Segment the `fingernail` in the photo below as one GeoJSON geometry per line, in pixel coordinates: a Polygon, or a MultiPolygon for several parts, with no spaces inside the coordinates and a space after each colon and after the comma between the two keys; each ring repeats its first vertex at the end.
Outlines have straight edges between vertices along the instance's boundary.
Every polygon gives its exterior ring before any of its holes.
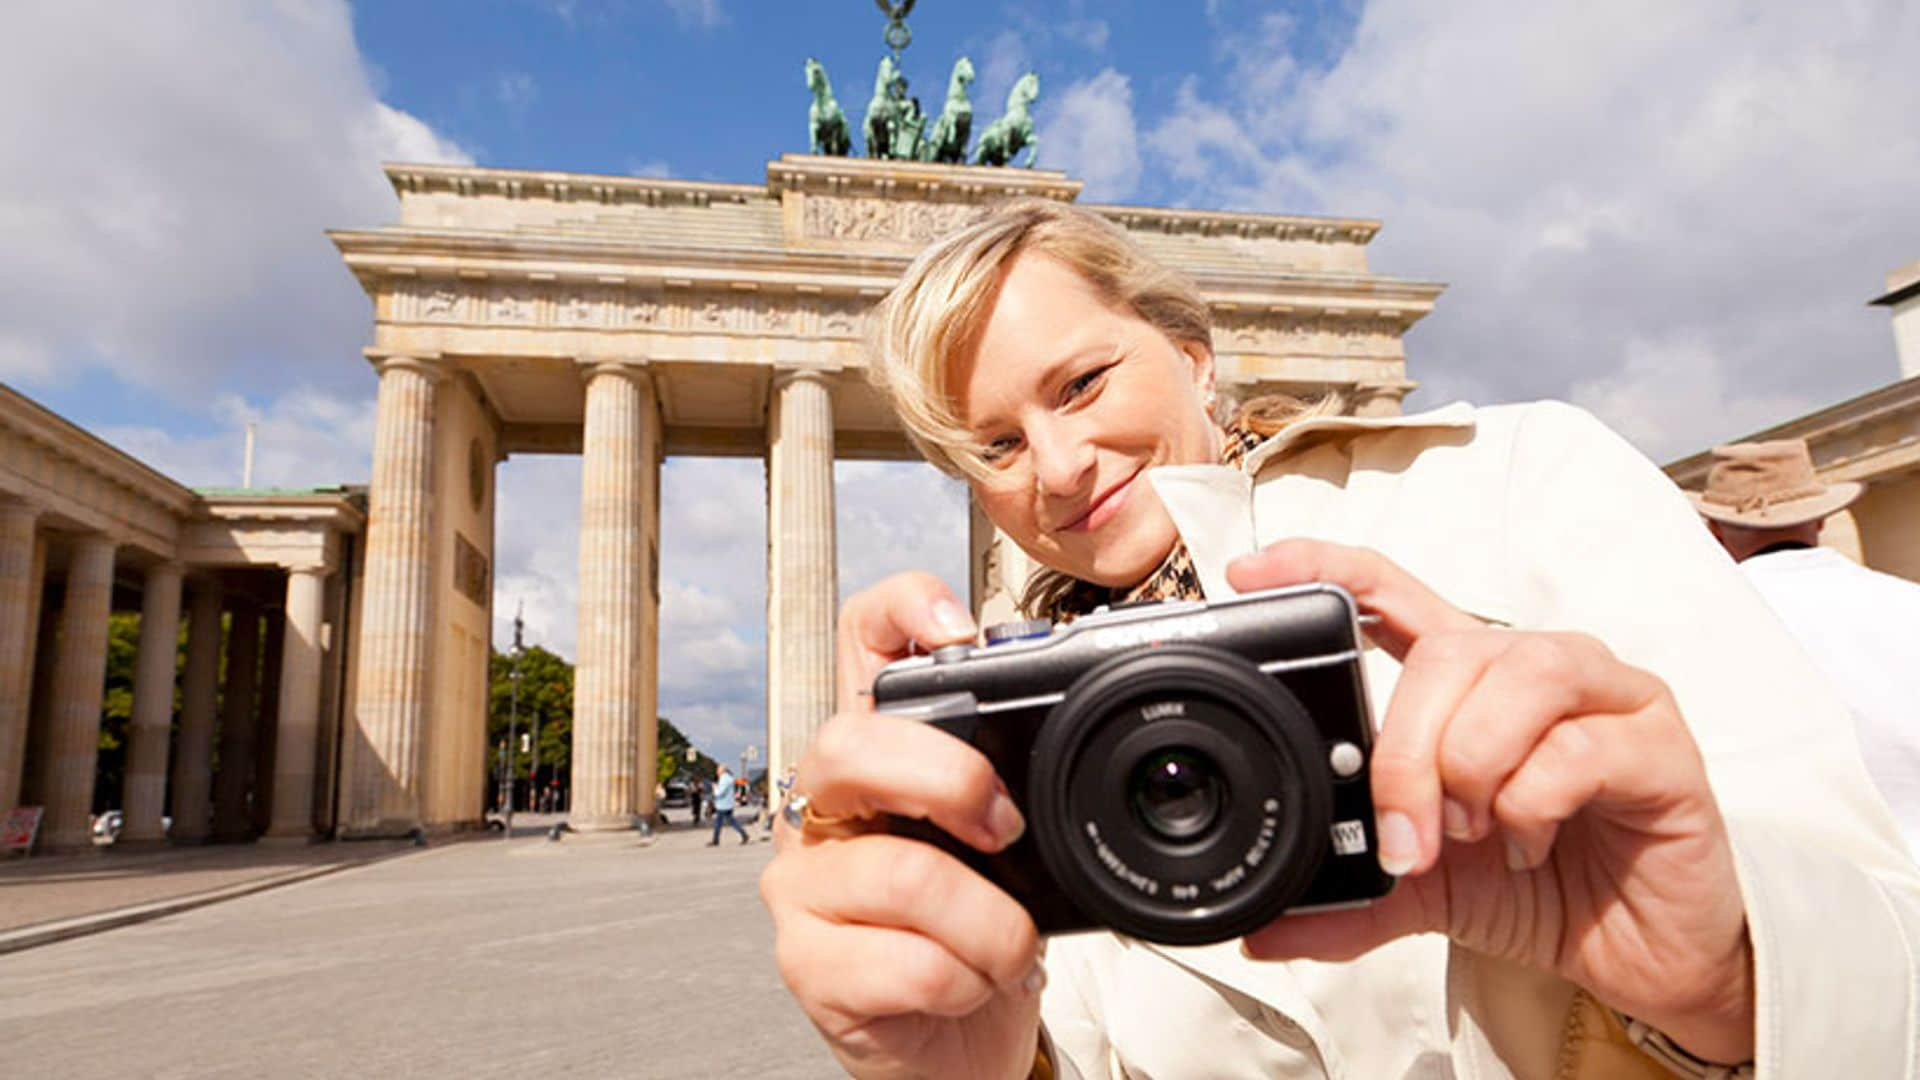
{"type": "Polygon", "coordinates": [[[987,817],[987,827],[1002,848],[1013,843],[1024,833],[1025,825],[1024,818],[1008,794],[1003,791],[996,793],[990,804],[987,817]]]}
{"type": "Polygon", "coordinates": [[[1457,840],[1466,840],[1470,838],[1471,822],[1466,808],[1451,797],[1443,801],[1443,828],[1449,838],[1457,840]]]}
{"type": "Polygon", "coordinates": [[[1530,869],[1530,864],[1526,854],[1519,844],[1510,838],[1505,840],[1506,863],[1510,871],[1525,871],[1530,869]]]}
{"type": "Polygon", "coordinates": [[[1377,824],[1380,865],[1385,872],[1395,876],[1405,875],[1417,862],[1420,854],[1417,834],[1411,818],[1403,812],[1392,811],[1382,815],[1377,824]]]}
{"type": "Polygon", "coordinates": [[[1047,977],[1043,964],[1037,962],[1021,982],[1021,989],[1030,996],[1036,996],[1043,990],[1047,983],[1047,977]]]}
{"type": "Polygon", "coordinates": [[[970,638],[976,636],[976,626],[971,616],[954,600],[944,598],[935,602],[932,611],[933,619],[942,632],[952,638],[970,638]]]}

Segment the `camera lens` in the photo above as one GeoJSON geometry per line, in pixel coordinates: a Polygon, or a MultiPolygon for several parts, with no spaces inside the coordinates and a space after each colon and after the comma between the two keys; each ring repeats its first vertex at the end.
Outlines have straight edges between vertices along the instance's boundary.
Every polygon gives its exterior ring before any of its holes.
{"type": "Polygon", "coordinates": [[[1202,834],[1219,818],[1223,799],[1223,786],[1218,769],[1206,755],[1187,747],[1176,747],[1159,751],[1142,760],[1130,777],[1129,790],[1134,808],[1144,823],[1163,838],[1175,842],[1189,841],[1202,834]]]}

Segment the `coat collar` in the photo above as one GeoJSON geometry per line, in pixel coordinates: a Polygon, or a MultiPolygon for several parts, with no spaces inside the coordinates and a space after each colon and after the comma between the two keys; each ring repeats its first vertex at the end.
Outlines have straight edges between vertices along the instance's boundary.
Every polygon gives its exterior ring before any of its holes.
{"type": "Polygon", "coordinates": [[[1249,475],[1257,474],[1262,466],[1310,437],[1328,433],[1379,431],[1413,428],[1472,428],[1475,423],[1473,406],[1463,402],[1454,402],[1429,411],[1404,416],[1362,417],[1339,415],[1313,417],[1288,427],[1248,452],[1240,467],[1249,475]]]}

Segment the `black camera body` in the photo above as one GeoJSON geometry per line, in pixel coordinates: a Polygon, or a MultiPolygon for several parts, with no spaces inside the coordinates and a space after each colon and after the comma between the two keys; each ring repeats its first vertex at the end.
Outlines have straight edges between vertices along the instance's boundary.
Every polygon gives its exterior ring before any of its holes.
{"type": "Polygon", "coordinates": [[[890,830],[937,844],[1001,886],[1028,909],[1043,934],[1107,928],[1145,940],[1185,946],[1239,938],[1288,911],[1356,905],[1386,895],[1395,880],[1379,867],[1369,777],[1372,733],[1361,670],[1357,608],[1338,585],[1313,584],[1244,595],[1216,602],[1176,601],[1104,608],[1061,627],[1038,621],[989,628],[985,646],[955,645],[891,664],[878,675],[872,691],[879,711],[929,722],[976,747],[992,762],[1027,821],[1027,833],[1000,853],[984,855],[924,821],[890,817],[890,830]]]}

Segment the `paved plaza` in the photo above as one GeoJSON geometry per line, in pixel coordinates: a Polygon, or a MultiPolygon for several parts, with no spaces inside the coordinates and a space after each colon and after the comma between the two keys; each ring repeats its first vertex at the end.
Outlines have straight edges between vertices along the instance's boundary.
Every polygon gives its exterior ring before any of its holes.
{"type": "Polygon", "coordinates": [[[636,837],[547,839],[535,828],[518,828],[514,839],[476,839],[391,857],[133,926],[0,956],[0,1037],[8,1076],[112,1077],[289,1076],[447,1076],[822,1077],[839,1075],[816,1035],[782,988],[771,962],[771,927],[757,896],[757,877],[772,853],[757,827],[747,847],[729,832],[718,849],[683,824],[644,847],[636,837]]]}

